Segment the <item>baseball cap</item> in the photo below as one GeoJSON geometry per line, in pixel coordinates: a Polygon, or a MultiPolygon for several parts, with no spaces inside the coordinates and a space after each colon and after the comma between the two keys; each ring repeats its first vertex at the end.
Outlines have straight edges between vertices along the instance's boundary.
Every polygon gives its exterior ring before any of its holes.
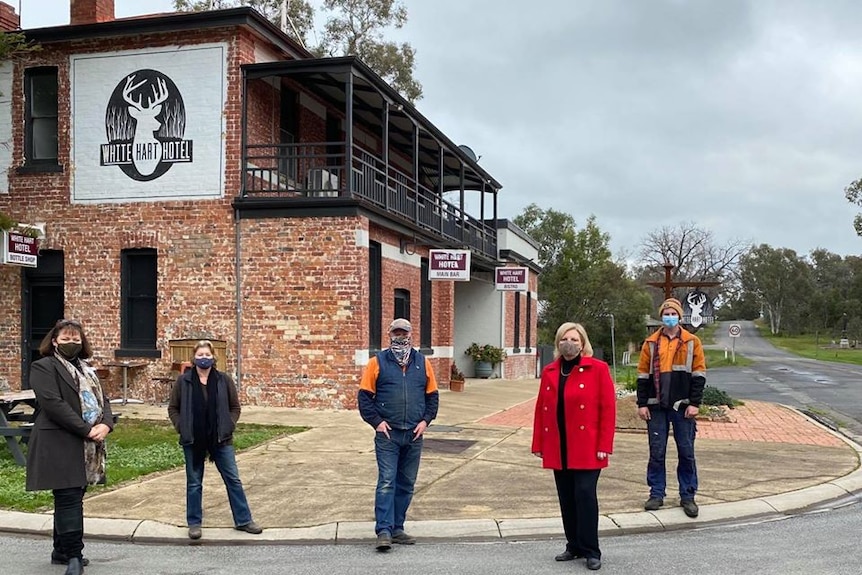
{"type": "Polygon", "coordinates": [[[400,318],[393,320],[389,327],[389,331],[390,333],[395,330],[403,330],[408,332],[412,332],[412,327],[409,321],[403,318],[400,318]]]}

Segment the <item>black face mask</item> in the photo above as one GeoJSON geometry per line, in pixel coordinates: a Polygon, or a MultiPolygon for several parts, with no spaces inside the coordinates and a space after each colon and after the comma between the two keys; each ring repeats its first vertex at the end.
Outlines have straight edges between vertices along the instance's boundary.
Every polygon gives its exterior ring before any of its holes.
{"type": "Polygon", "coordinates": [[[82,343],[68,342],[66,343],[61,343],[56,346],[57,350],[62,357],[68,360],[72,360],[77,358],[82,349],[82,343]]]}

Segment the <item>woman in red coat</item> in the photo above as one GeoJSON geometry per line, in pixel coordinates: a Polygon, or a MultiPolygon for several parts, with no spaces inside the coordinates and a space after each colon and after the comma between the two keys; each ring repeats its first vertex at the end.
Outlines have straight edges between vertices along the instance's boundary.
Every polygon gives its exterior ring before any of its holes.
{"type": "Polygon", "coordinates": [[[553,469],[567,544],[565,551],[554,558],[558,561],[567,561],[583,557],[589,570],[601,569],[601,554],[598,541],[598,514],[597,483],[601,469],[608,466],[608,457],[612,453],[615,427],[616,397],[615,388],[606,363],[592,357],[592,349],[586,331],[579,323],[564,323],[557,329],[555,340],[555,360],[542,370],[540,387],[536,403],[533,431],[532,452],[543,460],[543,467],[553,469]]]}

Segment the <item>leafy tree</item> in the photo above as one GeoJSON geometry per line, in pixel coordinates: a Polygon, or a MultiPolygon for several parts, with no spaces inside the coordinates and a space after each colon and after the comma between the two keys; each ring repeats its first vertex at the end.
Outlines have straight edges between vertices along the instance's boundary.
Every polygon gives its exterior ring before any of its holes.
{"type": "Polygon", "coordinates": [[[303,45],[307,45],[308,35],[313,29],[314,10],[307,0],[291,0],[285,3],[280,0],[174,0],[174,8],[178,11],[186,12],[191,11],[195,12],[200,11],[215,10],[247,6],[254,8],[273,22],[280,26],[282,6],[287,5],[289,21],[285,32],[303,45]]]}
{"type": "MultiPolygon", "coordinates": [[[[862,206],[862,178],[861,178],[854,181],[844,189],[845,197],[851,203],[862,206]]],[[[857,214],[854,219],[853,224],[856,231],[857,235],[862,236],[862,214],[857,214]]]]}
{"type": "MultiPolygon", "coordinates": [[[[401,0],[324,0],[323,9],[328,13],[318,44],[308,46],[308,36],[313,32],[314,8],[305,0],[292,0],[288,5],[289,24],[285,32],[298,40],[312,52],[320,56],[335,56],[356,55],[410,102],[415,102],[422,98],[422,85],[414,78],[415,64],[415,49],[408,43],[398,43],[385,40],[383,34],[389,28],[401,29],[408,19],[407,10],[401,0]]],[[[281,21],[282,0],[174,0],[175,9],[182,11],[198,11],[233,7],[244,5],[253,7],[277,24],[281,21]]]]}
{"type": "Polygon", "coordinates": [[[401,28],[407,21],[407,8],[398,0],[325,0],[323,5],[335,14],[327,20],[322,39],[317,51],[332,56],[351,54],[357,56],[409,101],[413,103],[422,98],[422,85],[413,78],[413,72],[416,66],[416,50],[407,42],[398,43],[383,40],[383,30],[390,27],[401,28]]]}
{"type": "Polygon", "coordinates": [[[801,320],[808,305],[808,300],[812,290],[811,271],[807,262],[790,249],[783,248],[775,249],[764,243],[754,248],[740,259],[740,275],[743,289],[758,298],[769,320],[771,333],[779,334],[784,324],[788,324],[786,331],[796,331],[802,328],[801,320]]]}
{"type": "Polygon", "coordinates": [[[551,209],[545,210],[532,203],[513,221],[540,244],[539,263],[544,268],[539,278],[538,294],[540,303],[539,322],[539,340],[544,343],[552,343],[556,328],[565,321],[577,321],[586,327],[594,347],[600,347],[609,352],[611,348],[610,327],[610,314],[613,314],[616,339],[621,342],[640,342],[645,335],[644,318],[651,308],[648,294],[627,276],[625,266],[612,261],[608,235],[600,230],[592,216],[587,221],[584,227],[578,231],[571,215],[551,209]]]}

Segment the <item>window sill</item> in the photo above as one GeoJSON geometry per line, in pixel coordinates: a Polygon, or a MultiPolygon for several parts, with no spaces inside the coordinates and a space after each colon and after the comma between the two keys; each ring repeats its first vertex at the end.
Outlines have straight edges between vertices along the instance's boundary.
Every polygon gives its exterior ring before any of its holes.
{"type": "Polygon", "coordinates": [[[161,350],[155,349],[119,348],[121,349],[115,349],[114,354],[114,358],[142,357],[151,358],[161,358],[162,354],[161,350]]]}
{"type": "Polygon", "coordinates": [[[37,164],[32,163],[16,167],[16,174],[19,175],[45,174],[46,173],[64,173],[64,165],[60,164],[52,163],[37,164]]]}

